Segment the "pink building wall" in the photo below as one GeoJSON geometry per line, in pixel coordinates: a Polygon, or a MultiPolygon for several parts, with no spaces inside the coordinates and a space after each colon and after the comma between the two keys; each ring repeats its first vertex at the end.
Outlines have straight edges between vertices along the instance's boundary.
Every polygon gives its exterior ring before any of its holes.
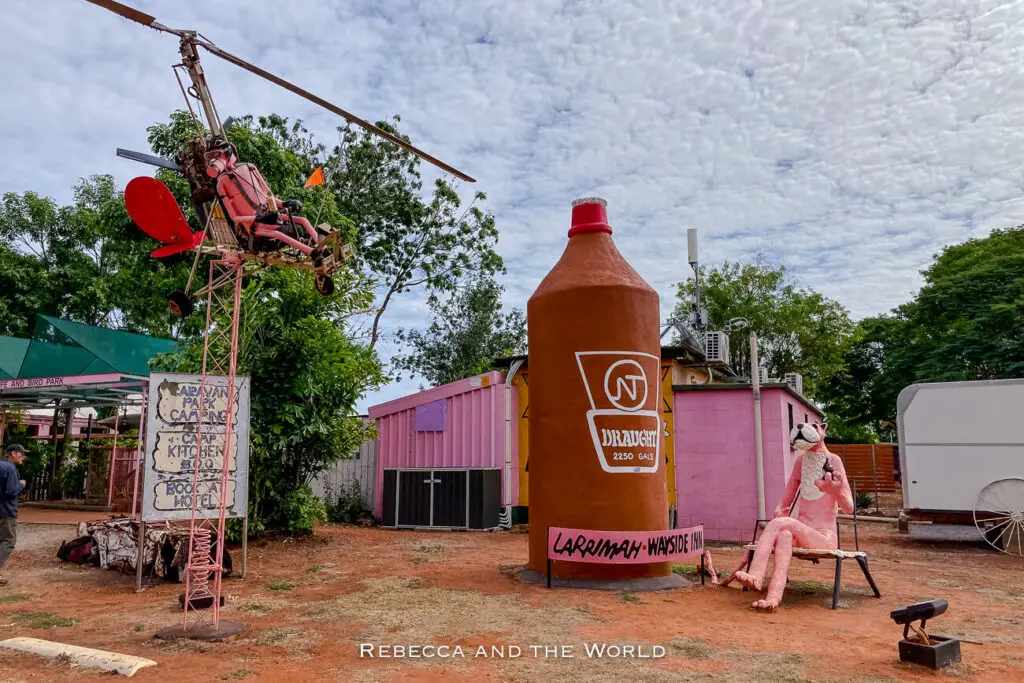
{"type": "MultiPolygon", "coordinates": [[[[682,527],[703,523],[707,540],[739,541],[750,540],[757,517],[757,493],[752,394],[749,388],[702,388],[674,391],[674,401],[677,501],[677,526],[682,527]]],[[[773,387],[762,389],[761,396],[763,453],[766,515],[770,517],[782,494],[795,457],[790,451],[788,444],[790,405],[794,424],[822,419],[817,410],[788,390],[773,387]]]]}
{"type": "MultiPolygon", "coordinates": [[[[375,479],[374,514],[379,520],[382,516],[384,470],[394,468],[505,468],[505,375],[499,371],[490,373],[434,388],[372,407],[368,411],[370,418],[376,421],[378,432],[375,479]],[[416,407],[443,400],[446,404],[444,431],[415,431],[416,407]]],[[[511,488],[513,505],[518,503],[517,428],[517,392],[512,391],[512,417],[511,488]]]]}
{"type": "MultiPolygon", "coordinates": [[[[32,432],[30,436],[37,439],[52,439],[51,431],[53,418],[52,413],[48,415],[26,414],[21,415],[21,423],[28,426],[32,432]],[[36,429],[31,430],[32,426],[36,429]]],[[[88,418],[74,417],[72,423],[72,435],[87,434],[89,422],[88,418]]],[[[100,436],[113,431],[107,428],[98,426],[93,422],[93,436],[100,436]]]]}

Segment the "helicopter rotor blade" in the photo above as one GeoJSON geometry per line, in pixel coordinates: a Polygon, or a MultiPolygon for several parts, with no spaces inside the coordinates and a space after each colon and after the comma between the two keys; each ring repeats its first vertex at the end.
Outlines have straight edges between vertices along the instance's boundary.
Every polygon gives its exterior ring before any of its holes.
{"type": "Polygon", "coordinates": [[[86,1],[115,13],[127,19],[131,20],[159,31],[167,32],[176,35],[181,35],[182,32],[165,26],[157,22],[156,18],[143,12],[134,9],[128,6],[113,0],[86,0],[86,1]]]}
{"type": "Polygon", "coordinates": [[[300,87],[237,57],[204,40],[197,40],[196,43],[215,55],[229,62],[282,87],[338,115],[370,132],[382,137],[461,179],[470,183],[477,182],[473,178],[412,145],[398,137],[348,112],[300,87]]]}
{"type": "Polygon", "coordinates": [[[397,145],[449,173],[467,182],[474,183],[475,179],[410,144],[398,137],[277,76],[243,60],[225,51],[208,41],[197,37],[195,32],[172,29],[161,24],[152,16],[113,0],[87,0],[88,2],[113,12],[125,18],[157,30],[180,36],[190,36],[196,45],[200,45],[213,54],[235,65],[282,87],[305,99],[334,113],[354,124],[397,145]]]}
{"type": "Polygon", "coordinates": [[[182,172],[183,169],[181,165],[169,160],[160,157],[121,148],[117,148],[116,155],[119,157],[151,165],[161,168],[182,172]]]}

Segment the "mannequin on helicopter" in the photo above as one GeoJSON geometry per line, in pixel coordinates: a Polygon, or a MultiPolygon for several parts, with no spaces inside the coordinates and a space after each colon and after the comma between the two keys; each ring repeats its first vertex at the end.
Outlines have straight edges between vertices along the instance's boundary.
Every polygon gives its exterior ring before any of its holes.
{"type": "Polygon", "coordinates": [[[248,242],[251,249],[263,246],[271,251],[279,247],[276,241],[283,242],[306,253],[316,246],[320,236],[317,230],[303,217],[296,215],[303,206],[296,200],[278,201],[255,165],[239,161],[234,146],[226,140],[216,139],[208,146],[204,156],[206,176],[216,181],[216,193],[235,228],[238,238],[248,242]]]}

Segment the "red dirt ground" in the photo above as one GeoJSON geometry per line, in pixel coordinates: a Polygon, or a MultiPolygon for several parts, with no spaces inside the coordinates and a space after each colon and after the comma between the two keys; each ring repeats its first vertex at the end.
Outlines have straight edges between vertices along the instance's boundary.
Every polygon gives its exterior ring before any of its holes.
{"type": "MultiPolygon", "coordinates": [[[[142,656],[159,662],[135,675],[138,681],[286,680],[291,681],[797,681],[930,681],[937,677],[981,681],[1024,681],[1024,560],[965,544],[935,545],[912,541],[879,524],[860,524],[861,547],[869,551],[872,571],[885,597],[874,600],[854,563],[845,566],[841,609],[830,611],[832,567],[796,561],[782,610],[768,615],[750,608],[755,594],[711,586],[643,594],[548,589],[518,582],[510,567],[527,561],[527,536],[519,533],[433,533],[327,526],[308,539],[252,543],[248,579],[227,579],[225,618],[244,622],[244,633],[221,643],[164,642],[153,639],[155,631],[181,621],[176,602],[182,584],[157,583],[136,595],[133,576],[61,563],[54,555],[61,540],[73,537],[72,518],[54,515],[42,520],[33,512],[35,522],[60,520],[63,524],[21,524],[17,551],[4,571],[11,584],[0,590],[0,619],[8,637],[29,636],[142,656]],[[950,600],[949,612],[928,625],[931,632],[977,641],[982,645],[962,643],[963,663],[941,674],[898,663],[897,644],[902,630],[888,618],[889,610],[936,596],[950,600]],[[463,646],[465,658],[360,659],[359,643],[463,646]],[[653,659],[587,658],[581,644],[590,642],[664,646],[665,657],[653,659]],[[69,626],[34,628],[25,623],[25,612],[49,612],[79,621],[69,626]],[[520,658],[474,657],[478,645],[519,645],[520,658]],[[572,658],[533,657],[529,645],[573,645],[572,658]]],[[[0,649],[0,679],[14,681],[110,681],[111,676],[0,649]]],[[[711,547],[717,570],[725,572],[738,563],[739,547],[711,547]]]]}

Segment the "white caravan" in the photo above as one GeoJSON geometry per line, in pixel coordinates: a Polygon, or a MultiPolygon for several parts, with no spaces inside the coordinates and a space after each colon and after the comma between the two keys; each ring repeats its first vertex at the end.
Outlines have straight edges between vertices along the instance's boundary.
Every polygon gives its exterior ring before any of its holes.
{"type": "Polygon", "coordinates": [[[937,523],[974,524],[989,543],[1000,550],[1016,555],[1024,555],[1024,379],[915,384],[903,389],[897,400],[900,464],[903,495],[903,514],[907,520],[927,520],[937,523]]]}

